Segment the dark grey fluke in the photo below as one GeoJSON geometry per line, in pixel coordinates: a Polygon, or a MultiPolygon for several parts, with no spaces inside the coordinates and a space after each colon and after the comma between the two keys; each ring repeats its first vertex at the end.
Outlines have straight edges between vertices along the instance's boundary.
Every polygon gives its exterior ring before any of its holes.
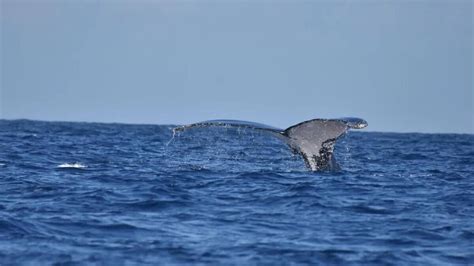
{"type": "Polygon", "coordinates": [[[358,118],[340,118],[338,119],[314,119],[302,122],[292,126],[284,130],[263,124],[253,122],[234,120],[212,120],[176,127],[173,131],[184,131],[188,129],[199,127],[209,127],[213,126],[226,127],[234,127],[249,128],[269,132],[274,134],[278,137],[286,142],[293,152],[301,154],[308,168],[313,171],[337,169],[338,167],[333,155],[334,147],[336,140],[342,136],[350,129],[359,129],[364,128],[368,125],[365,120],[358,118]]]}

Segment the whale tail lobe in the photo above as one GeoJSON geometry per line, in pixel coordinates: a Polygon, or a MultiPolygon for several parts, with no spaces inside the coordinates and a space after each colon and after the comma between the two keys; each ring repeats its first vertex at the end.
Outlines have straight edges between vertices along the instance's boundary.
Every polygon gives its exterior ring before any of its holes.
{"type": "Polygon", "coordinates": [[[364,120],[356,118],[343,118],[341,119],[314,119],[297,124],[288,128],[282,133],[287,139],[286,141],[293,151],[302,155],[308,168],[314,171],[321,170],[328,170],[337,169],[338,167],[333,154],[336,141],[346,133],[351,128],[357,129],[366,127],[368,123],[364,120]]]}

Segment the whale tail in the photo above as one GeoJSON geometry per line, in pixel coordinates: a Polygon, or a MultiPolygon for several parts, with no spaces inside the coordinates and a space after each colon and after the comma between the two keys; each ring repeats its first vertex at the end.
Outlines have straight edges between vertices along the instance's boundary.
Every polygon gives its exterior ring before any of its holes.
{"type": "Polygon", "coordinates": [[[336,141],[346,133],[350,128],[357,129],[363,128],[367,126],[367,121],[357,118],[342,118],[340,119],[314,119],[297,124],[288,128],[282,133],[287,139],[287,144],[291,147],[293,151],[302,155],[308,168],[314,171],[320,170],[335,169],[338,167],[333,154],[336,141]]]}
{"type": "Polygon", "coordinates": [[[212,120],[176,127],[173,131],[183,131],[191,128],[216,126],[227,127],[242,127],[266,131],[277,135],[280,139],[284,140],[294,153],[301,154],[308,168],[313,171],[337,169],[338,166],[333,155],[335,143],[341,137],[350,129],[360,129],[367,126],[367,122],[359,118],[341,118],[339,119],[314,119],[302,122],[292,126],[284,130],[258,123],[235,120],[212,120]]]}

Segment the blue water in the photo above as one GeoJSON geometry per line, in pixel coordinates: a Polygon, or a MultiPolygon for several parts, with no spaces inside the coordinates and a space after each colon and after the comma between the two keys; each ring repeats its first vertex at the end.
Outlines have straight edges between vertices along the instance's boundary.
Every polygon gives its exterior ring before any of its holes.
{"type": "Polygon", "coordinates": [[[264,264],[268,265],[303,264],[346,264],[474,265],[474,135],[351,132],[335,148],[342,170],[338,172],[308,172],[299,156],[295,156],[276,138],[250,130],[207,128],[191,130],[173,138],[171,126],[41,122],[0,120],[0,264],[73,264],[77,263],[121,265],[146,264],[264,264]]]}

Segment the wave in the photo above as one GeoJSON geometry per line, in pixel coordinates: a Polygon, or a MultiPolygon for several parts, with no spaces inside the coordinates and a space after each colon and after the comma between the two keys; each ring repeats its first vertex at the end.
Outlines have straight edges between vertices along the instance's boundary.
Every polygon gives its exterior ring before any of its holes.
{"type": "Polygon", "coordinates": [[[57,166],[57,168],[68,169],[82,169],[87,168],[87,166],[83,164],[79,163],[75,162],[77,163],[64,163],[57,166]]]}

